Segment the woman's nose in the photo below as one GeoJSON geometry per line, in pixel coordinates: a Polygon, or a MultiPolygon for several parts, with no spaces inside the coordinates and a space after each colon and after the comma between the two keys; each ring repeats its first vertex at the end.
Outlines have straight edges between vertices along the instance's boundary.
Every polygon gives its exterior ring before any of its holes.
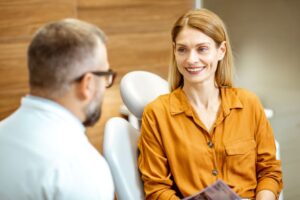
{"type": "Polygon", "coordinates": [[[187,62],[191,64],[198,62],[199,58],[197,52],[195,50],[191,50],[188,55],[187,62]]]}

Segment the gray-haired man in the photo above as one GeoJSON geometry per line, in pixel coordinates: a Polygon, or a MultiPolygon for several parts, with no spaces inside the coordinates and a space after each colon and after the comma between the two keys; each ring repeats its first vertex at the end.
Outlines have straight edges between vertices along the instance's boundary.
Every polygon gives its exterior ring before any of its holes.
{"type": "Polygon", "coordinates": [[[0,123],[0,199],[18,200],[22,199],[47,200],[53,199],[60,200],[94,200],[98,199],[111,200],[114,196],[114,187],[110,171],[104,159],[89,142],[85,134],[85,126],[93,125],[100,118],[102,99],[106,88],[112,85],[115,74],[109,67],[104,33],[94,25],[75,19],[67,19],[47,24],[37,31],[28,49],[28,59],[30,90],[30,94],[23,98],[19,109],[0,123]]]}

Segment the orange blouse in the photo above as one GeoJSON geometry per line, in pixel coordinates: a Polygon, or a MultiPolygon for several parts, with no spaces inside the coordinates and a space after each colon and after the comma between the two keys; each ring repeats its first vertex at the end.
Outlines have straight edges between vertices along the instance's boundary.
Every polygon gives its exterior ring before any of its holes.
{"type": "Polygon", "coordinates": [[[210,133],[208,132],[188,101],[183,91],[179,88],[171,93],[161,96],[147,106],[144,111],[142,120],[141,135],[138,146],[140,152],[138,163],[144,184],[146,199],[176,200],[196,193],[220,179],[224,180],[241,198],[254,198],[257,192],[264,189],[269,190],[278,195],[282,188],[282,180],[281,163],[276,158],[276,150],[274,138],[270,124],[258,99],[255,95],[243,89],[229,88],[221,88],[221,109],[210,133]]]}

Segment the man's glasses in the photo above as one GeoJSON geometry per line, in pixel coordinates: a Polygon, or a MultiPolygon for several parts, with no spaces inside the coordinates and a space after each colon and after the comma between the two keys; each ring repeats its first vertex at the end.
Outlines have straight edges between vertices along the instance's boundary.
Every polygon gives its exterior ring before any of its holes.
{"type": "Polygon", "coordinates": [[[95,71],[87,72],[78,78],[74,80],[76,81],[80,81],[83,78],[86,73],[91,73],[97,76],[104,76],[105,78],[106,88],[110,88],[113,84],[116,76],[117,74],[116,72],[110,69],[107,71],[95,71]]]}

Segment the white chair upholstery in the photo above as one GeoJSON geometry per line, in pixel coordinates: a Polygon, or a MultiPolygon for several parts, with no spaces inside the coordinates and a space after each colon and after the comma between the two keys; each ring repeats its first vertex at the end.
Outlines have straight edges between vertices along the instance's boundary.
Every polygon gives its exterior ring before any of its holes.
{"type": "Polygon", "coordinates": [[[168,84],[166,80],[155,74],[150,72],[142,71],[133,71],[126,74],[122,79],[120,83],[120,90],[122,99],[124,103],[128,109],[136,118],[141,119],[142,115],[145,105],[146,105],[160,95],[164,94],[169,93],[168,84]]]}
{"type": "MultiPolygon", "coordinates": [[[[103,142],[104,155],[110,167],[115,184],[117,196],[118,200],[140,200],[144,199],[143,185],[140,176],[137,165],[137,159],[138,155],[137,142],[139,135],[139,127],[135,122],[134,126],[122,118],[115,117],[107,121],[104,131],[104,144],[103,142]]],[[[138,122],[142,116],[145,105],[160,95],[169,92],[167,81],[155,74],[143,71],[133,71],[125,75],[122,79],[120,84],[121,96],[130,113],[129,120],[130,118],[132,123],[134,120],[138,122]]]]}
{"type": "Polygon", "coordinates": [[[137,146],[137,141],[139,136],[139,132],[128,123],[125,119],[118,117],[113,118],[109,119],[105,126],[104,133],[104,141],[103,145],[104,151],[104,155],[110,167],[114,181],[118,200],[140,200],[144,199],[143,185],[140,176],[137,165],[137,156],[138,151],[137,146]]]}
{"type": "MultiPolygon", "coordinates": [[[[276,151],[276,156],[277,160],[280,160],[280,145],[278,141],[276,140],[275,139],[276,151]]],[[[274,114],[273,110],[265,108],[264,110],[267,118],[270,119],[274,116],[274,114]]],[[[284,200],[283,194],[283,190],[280,194],[279,198],[277,199],[280,200],[284,200]]]]}
{"type": "MultiPolygon", "coordinates": [[[[277,140],[275,140],[276,150],[276,156],[277,160],[281,160],[280,157],[280,146],[277,140]]],[[[283,192],[282,190],[279,196],[278,200],[284,200],[283,193],[283,192]]]]}

